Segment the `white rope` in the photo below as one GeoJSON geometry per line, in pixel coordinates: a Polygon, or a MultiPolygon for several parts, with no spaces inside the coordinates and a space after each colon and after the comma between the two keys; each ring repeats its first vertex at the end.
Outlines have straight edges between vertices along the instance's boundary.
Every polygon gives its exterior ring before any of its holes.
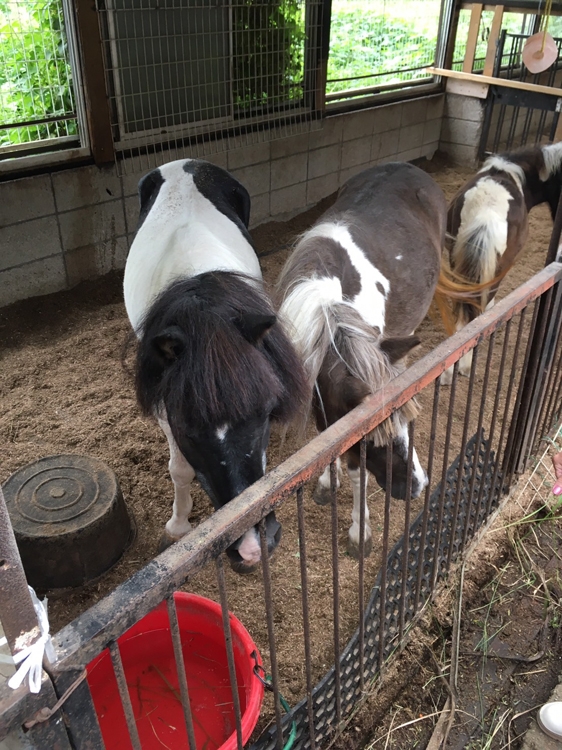
{"type": "MultiPolygon", "coordinates": [[[[43,657],[45,653],[50,662],[55,662],[56,656],[49,633],[49,625],[47,613],[47,599],[40,601],[32,587],[28,586],[38,621],[41,635],[37,641],[30,646],[24,648],[13,656],[13,662],[20,665],[16,672],[8,682],[8,686],[13,689],[17,689],[24,681],[28,677],[29,690],[33,693],[39,693],[41,686],[43,657]]],[[[7,638],[0,638],[0,646],[7,644],[7,638]]]]}

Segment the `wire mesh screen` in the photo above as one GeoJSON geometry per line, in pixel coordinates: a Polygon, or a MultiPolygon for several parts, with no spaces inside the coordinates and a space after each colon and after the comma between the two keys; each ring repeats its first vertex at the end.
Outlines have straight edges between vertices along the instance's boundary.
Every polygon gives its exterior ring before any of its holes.
{"type": "Polygon", "coordinates": [[[232,146],[229,142],[233,135],[252,134],[237,141],[250,143],[275,137],[281,137],[309,129],[317,111],[315,75],[319,51],[319,12],[322,0],[276,0],[270,3],[259,0],[158,0],[107,0],[101,12],[102,34],[105,41],[105,61],[111,98],[114,138],[117,150],[125,156],[152,154],[138,169],[182,156],[203,156],[232,146]]]}
{"type": "Polygon", "coordinates": [[[332,7],[327,85],[327,101],[335,101],[402,88],[416,81],[428,82],[432,79],[424,70],[435,63],[442,0],[333,0],[332,7]]]}
{"type": "Polygon", "coordinates": [[[79,142],[77,113],[73,85],[70,54],[62,0],[0,0],[0,156],[37,149],[68,146],[79,142]]]}

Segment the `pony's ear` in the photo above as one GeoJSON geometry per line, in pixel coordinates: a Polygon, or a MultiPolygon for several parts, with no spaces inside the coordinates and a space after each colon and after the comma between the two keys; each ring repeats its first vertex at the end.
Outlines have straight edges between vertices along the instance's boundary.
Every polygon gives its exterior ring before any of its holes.
{"type": "Polygon", "coordinates": [[[273,314],[261,314],[247,313],[238,317],[234,322],[240,332],[248,342],[255,345],[262,339],[276,322],[276,316],[273,314]]]}
{"type": "Polygon", "coordinates": [[[387,356],[392,365],[401,360],[419,346],[421,343],[420,339],[416,336],[409,336],[407,337],[400,337],[384,339],[380,342],[380,347],[387,356]]]}
{"type": "Polygon", "coordinates": [[[166,329],[159,334],[153,337],[152,341],[152,345],[157,355],[165,365],[170,364],[176,360],[185,348],[186,341],[183,331],[177,326],[173,326],[166,329]]]}

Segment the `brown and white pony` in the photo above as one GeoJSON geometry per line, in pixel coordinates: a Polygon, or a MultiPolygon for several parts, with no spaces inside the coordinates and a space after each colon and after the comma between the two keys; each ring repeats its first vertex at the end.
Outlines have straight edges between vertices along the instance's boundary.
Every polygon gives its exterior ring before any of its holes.
{"type": "MultiPolygon", "coordinates": [[[[429,175],[409,163],[391,163],[371,168],[351,178],[341,189],[335,203],[298,241],[280,276],[277,288],[281,305],[279,314],[301,357],[308,377],[310,401],[318,430],[323,430],[357,406],[369,395],[384,387],[405,368],[405,356],[420,343],[414,332],[429,308],[440,273],[440,262],[445,235],[447,206],[443,193],[429,175]]],[[[388,443],[393,443],[391,493],[396,498],[406,497],[408,446],[408,423],[416,414],[416,405],[410,401],[372,432],[368,439],[367,466],[382,487],[386,488],[386,455],[388,443]]],[[[355,445],[347,454],[348,472],[352,484],[354,501],[348,549],[353,556],[358,557],[360,497],[359,445],[355,445]]],[[[427,477],[414,450],[411,492],[417,498],[427,483],[427,477]]],[[[322,505],[329,501],[330,478],[328,467],[320,478],[314,499],[322,505]]],[[[369,515],[365,508],[365,552],[371,551],[371,530],[368,523],[369,515]]]]}
{"type": "MultiPolygon", "coordinates": [[[[528,232],[528,212],[536,205],[547,202],[554,218],[560,195],[562,180],[562,142],[550,145],[530,147],[488,158],[480,170],[459,191],[449,205],[447,229],[451,268],[454,274],[469,283],[484,286],[476,299],[453,300],[453,328],[460,330],[483,310],[492,305],[501,280],[517,260],[524,248],[528,232]]],[[[460,360],[459,373],[469,375],[472,359],[471,351],[460,360]]],[[[442,383],[449,384],[453,373],[450,369],[442,377],[442,383]]]]}

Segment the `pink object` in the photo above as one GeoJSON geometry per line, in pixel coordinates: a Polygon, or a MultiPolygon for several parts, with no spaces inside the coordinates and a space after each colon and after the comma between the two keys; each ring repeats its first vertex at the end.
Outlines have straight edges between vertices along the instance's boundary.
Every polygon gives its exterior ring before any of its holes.
{"type": "Polygon", "coordinates": [[[558,56],[558,49],[556,43],[551,35],[547,32],[539,32],[529,37],[525,43],[522,52],[522,58],[525,65],[530,72],[534,74],[542,72],[546,70],[554,63],[558,56]]]}
{"type": "Polygon", "coordinates": [[[558,495],[562,494],[562,484],[556,483],[553,487],[553,493],[554,495],[558,495]]]}
{"type": "MultiPolygon", "coordinates": [[[[143,750],[161,750],[165,747],[184,748],[189,747],[181,702],[166,604],[165,601],[119,638],[118,642],[134,714],[143,750]]],[[[237,750],[235,723],[220,605],[206,598],[176,591],[175,600],[197,746],[210,750],[237,750]]],[[[88,681],[103,737],[107,750],[132,750],[128,732],[109,653],[106,649],[88,665],[88,681]]],[[[263,685],[253,672],[254,663],[261,665],[261,659],[253,640],[238,619],[230,613],[230,621],[242,719],[242,740],[247,742],[258,720],[263,698],[263,685]]]]}

